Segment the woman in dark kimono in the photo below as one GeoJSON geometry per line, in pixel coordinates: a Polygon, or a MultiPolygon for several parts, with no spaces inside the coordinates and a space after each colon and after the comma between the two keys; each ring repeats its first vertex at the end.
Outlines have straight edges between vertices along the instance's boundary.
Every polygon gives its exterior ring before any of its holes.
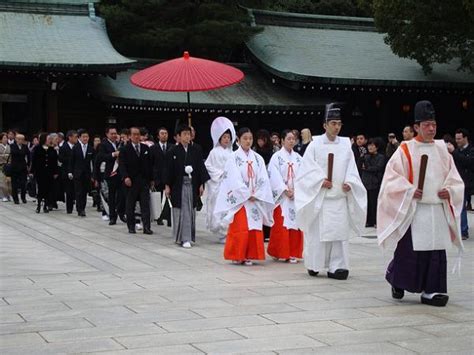
{"type": "Polygon", "coordinates": [[[369,154],[367,154],[362,157],[361,174],[361,179],[367,191],[367,198],[368,202],[367,213],[366,227],[376,227],[376,222],[377,200],[379,193],[385,168],[385,156],[378,152],[380,148],[380,141],[377,139],[370,139],[367,146],[369,154]]]}
{"type": "MultiPolygon", "coordinates": [[[[53,190],[54,189],[53,195],[53,199],[51,203],[51,207],[58,210],[58,206],[57,202],[65,202],[65,193],[62,178],[58,178],[54,180],[53,190]]],[[[59,162],[59,136],[57,133],[53,133],[48,136],[47,140],[51,140],[51,145],[55,150],[58,157],[58,174],[61,175],[61,169],[63,168],[59,162]]]]}
{"type": "Polygon", "coordinates": [[[52,204],[54,201],[54,185],[55,181],[58,177],[58,156],[55,150],[52,146],[51,140],[47,140],[48,135],[46,133],[42,133],[39,138],[39,144],[33,148],[33,152],[31,172],[34,176],[38,185],[37,198],[37,206],[36,213],[40,213],[42,204],[43,202],[43,212],[48,213],[52,204]]]}

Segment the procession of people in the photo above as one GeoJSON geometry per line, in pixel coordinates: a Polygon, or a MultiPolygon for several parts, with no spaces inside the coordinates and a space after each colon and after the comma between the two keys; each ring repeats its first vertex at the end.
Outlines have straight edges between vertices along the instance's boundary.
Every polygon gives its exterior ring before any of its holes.
{"type": "Polygon", "coordinates": [[[234,264],[250,266],[266,259],[266,253],[275,260],[294,264],[302,260],[309,276],[320,277],[324,271],[330,279],[347,280],[350,269],[350,239],[364,235],[367,227],[375,227],[380,247],[394,249],[394,255],[385,274],[394,299],[402,299],[405,292],[421,293],[421,303],[444,307],[447,303],[447,250],[452,244],[460,250],[456,263],[460,263],[464,240],[469,237],[466,213],[474,187],[474,148],[465,129],[456,130],[454,143],[436,139],[436,110],[429,101],[420,101],[415,106],[414,123],[404,128],[402,143],[398,142],[394,133],[388,134],[389,142],[386,148],[380,138],[368,139],[362,132],[351,138],[342,136],[344,117],[343,104],[334,103],[327,105],[322,124],[325,133],[313,137],[307,128],[300,131],[287,129],[280,133],[261,130],[255,135],[247,126],[235,130],[233,122],[225,117],[217,117],[210,126],[213,148],[205,160],[202,147],[194,141],[195,129],[187,125],[177,126],[174,143],[168,142],[169,132],[162,126],[157,132],[156,143],[143,127],[133,127],[119,132],[115,127],[106,127],[104,138],[90,142],[90,133],[86,129],[72,130],[65,134],[39,133],[36,145],[28,146],[22,134],[12,131],[0,134],[0,191],[3,202],[27,203],[27,193],[36,199],[36,213],[47,213],[58,208],[58,201],[65,202],[66,212],[72,214],[74,205],[80,218],[86,217],[87,196],[91,195],[104,220],[113,227],[119,220],[125,223],[129,233],[153,234],[151,222],[172,227],[173,240],[185,249],[196,244],[196,212],[201,210],[203,196],[206,191],[206,225],[217,243],[223,244],[223,257],[234,264]]]}

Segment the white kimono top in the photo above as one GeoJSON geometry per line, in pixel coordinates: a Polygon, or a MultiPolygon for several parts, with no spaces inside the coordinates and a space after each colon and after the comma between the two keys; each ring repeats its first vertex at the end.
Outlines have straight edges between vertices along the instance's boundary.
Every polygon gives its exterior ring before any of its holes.
{"type": "Polygon", "coordinates": [[[366,221],[367,199],[367,192],[360,178],[356,165],[349,138],[338,136],[334,142],[330,141],[325,134],[314,137],[313,141],[308,145],[295,181],[295,203],[298,225],[305,235],[305,239],[309,241],[313,238],[318,238],[321,242],[343,241],[355,236],[359,236],[363,233],[366,221]],[[322,188],[322,184],[328,176],[328,153],[334,153],[333,177],[332,175],[333,188],[329,189],[322,188]],[[348,184],[352,189],[347,193],[343,191],[343,183],[348,184]]]}
{"type": "Polygon", "coordinates": [[[463,207],[464,189],[464,184],[456,168],[452,157],[447,150],[445,143],[441,140],[436,140],[432,143],[424,143],[413,139],[402,144],[393,155],[387,164],[378,199],[377,220],[377,227],[378,243],[383,247],[395,247],[411,225],[411,232],[414,251],[440,250],[447,249],[453,243],[461,249],[463,248],[460,230],[460,215],[463,207]],[[413,198],[418,185],[421,157],[424,153],[428,156],[428,160],[422,198],[420,201],[413,198]],[[438,192],[444,188],[448,190],[450,196],[449,200],[443,200],[438,197],[438,192]]]}
{"type": "Polygon", "coordinates": [[[279,206],[281,207],[283,219],[283,226],[288,229],[293,229],[297,230],[298,226],[296,222],[296,212],[294,199],[288,198],[284,192],[289,189],[294,189],[295,181],[302,159],[302,157],[296,152],[292,151],[289,153],[284,147],[282,149],[273,154],[273,155],[268,166],[268,172],[273,196],[275,203],[275,208],[279,206]]]}
{"type": "Polygon", "coordinates": [[[263,158],[254,151],[250,150],[246,153],[241,147],[238,150],[232,153],[225,166],[225,170],[218,194],[214,211],[214,218],[221,222],[222,226],[227,228],[233,220],[235,213],[239,211],[241,207],[245,207],[247,216],[249,230],[262,230],[262,223],[270,227],[273,223],[273,216],[274,202],[267,172],[263,158]],[[252,202],[248,199],[252,196],[257,200],[252,202]]]}

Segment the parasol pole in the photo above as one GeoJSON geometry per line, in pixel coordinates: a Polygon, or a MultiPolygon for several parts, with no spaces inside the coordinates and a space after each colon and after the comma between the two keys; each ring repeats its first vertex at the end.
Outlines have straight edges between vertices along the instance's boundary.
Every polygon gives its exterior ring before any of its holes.
{"type": "Polygon", "coordinates": [[[188,112],[188,125],[191,126],[192,126],[192,121],[190,98],[190,93],[188,90],[187,95],[188,112]]]}

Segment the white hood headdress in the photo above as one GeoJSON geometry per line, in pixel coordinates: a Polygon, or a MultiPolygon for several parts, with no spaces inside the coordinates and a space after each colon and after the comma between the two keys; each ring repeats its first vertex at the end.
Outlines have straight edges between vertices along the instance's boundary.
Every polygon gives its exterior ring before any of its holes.
{"type": "Polygon", "coordinates": [[[236,138],[236,134],[235,129],[233,123],[227,118],[222,116],[215,118],[211,125],[211,135],[213,142],[213,146],[215,147],[219,144],[219,140],[224,133],[228,130],[230,131],[231,137],[231,144],[233,144],[236,138]]]}

